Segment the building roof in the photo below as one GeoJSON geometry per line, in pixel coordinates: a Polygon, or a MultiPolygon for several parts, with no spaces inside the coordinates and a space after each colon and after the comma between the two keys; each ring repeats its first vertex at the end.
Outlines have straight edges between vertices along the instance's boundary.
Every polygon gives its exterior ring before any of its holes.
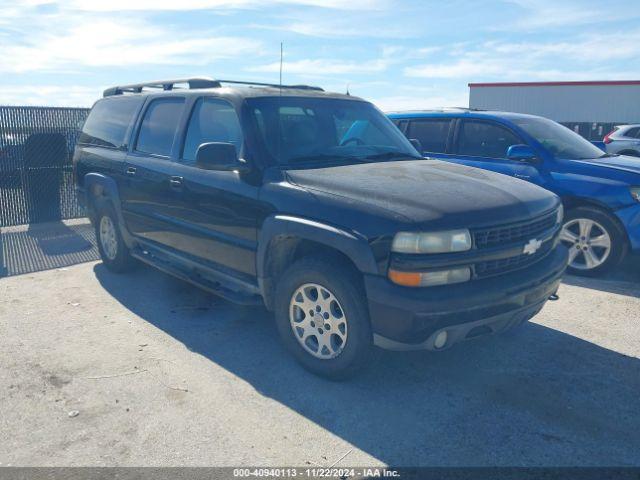
{"type": "Polygon", "coordinates": [[[640,85],[640,80],[612,80],[610,81],[568,81],[546,82],[507,82],[485,83],[470,83],[467,85],[471,88],[486,87],[536,87],[559,86],[601,86],[624,85],[640,85]]]}

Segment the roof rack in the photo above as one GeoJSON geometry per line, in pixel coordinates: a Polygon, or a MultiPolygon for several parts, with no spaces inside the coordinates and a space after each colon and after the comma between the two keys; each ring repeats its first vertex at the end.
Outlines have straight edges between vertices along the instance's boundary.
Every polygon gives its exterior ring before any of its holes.
{"type": "Polygon", "coordinates": [[[254,86],[271,87],[275,88],[292,89],[312,90],[317,91],[324,91],[324,89],[320,87],[302,84],[292,85],[284,85],[270,83],[254,82],[249,81],[227,80],[216,80],[221,83],[254,86]]]}
{"type": "Polygon", "coordinates": [[[141,93],[144,88],[153,88],[165,90],[173,90],[176,85],[183,84],[187,84],[189,89],[216,88],[221,86],[218,81],[208,78],[191,78],[187,79],[181,79],[165,80],[118,86],[112,87],[104,91],[103,95],[104,97],[116,95],[120,95],[126,93],[141,93]]]}
{"type": "Polygon", "coordinates": [[[220,88],[222,83],[243,85],[268,87],[288,89],[299,89],[319,91],[324,91],[321,87],[305,85],[283,85],[267,83],[232,80],[216,80],[209,78],[200,77],[196,78],[164,80],[117,86],[112,87],[104,90],[103,95],[105,97],[130,93],[141,93],[144,88],[161,89],[166,91],[174,89],[176,85],[185,84],[191,89],[220,88]]]}

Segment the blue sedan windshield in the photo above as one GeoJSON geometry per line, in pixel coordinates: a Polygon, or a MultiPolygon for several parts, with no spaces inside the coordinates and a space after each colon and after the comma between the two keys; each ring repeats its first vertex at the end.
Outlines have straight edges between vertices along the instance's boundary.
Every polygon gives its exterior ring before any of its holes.
{"type": "Polygon", "coordinates": [[[557,158],[576,160],[592,159],[602,157],[603,151],[573,131],[549,119],[532,117],[530,118],[515,118],[513,122],[538,141],[544,147],[557,158]]]}
{"type": "Polygon", "coordinates": [[[287,97],[256,97],[246,101],[255,122],[258,138],[258,146],[267,157],[269,162],[287,166],[295,166],[303,164],[325,164],[365,162],[391,160],[421,157],[411,144],[389,119],[371,104],[363,101],[331,98],[287,97]]]}

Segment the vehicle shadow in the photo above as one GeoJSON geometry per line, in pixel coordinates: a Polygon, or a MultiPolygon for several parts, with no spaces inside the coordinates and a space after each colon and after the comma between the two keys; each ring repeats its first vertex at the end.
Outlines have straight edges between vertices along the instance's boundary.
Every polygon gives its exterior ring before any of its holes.
{"type": "Polygon", "coordinates": [[[97,260],[99,256],[95,243],[95,237],[93,229],[86,219],[72,221],[61,221],[2,228],[0,232],[0,277],[16,275],[64,267],[80,263],[97,260]]]}
{"type": "Polygon", "coordinates": [[[563,279],[563,283],[570,285],[593,289],[616,294],[636,297],[640,297],[640,255],[628,255],[618,267],[610,272],[600,277],[585,277],[566,274],[563,279]]]}
{"type": "MultiPolygon", "coordinates": [[[[637,413],[640,388],[640,359],[629,357],[553,329],[531,323],[508,335],[476,340],[440,353],[419,352],[407,353],[377,351],[371,368],[352,380],[335,383],[317,377],[300,368],[279,344],[271,315],[262,308],[236,307],[178,280],[143,266],[125,277],[112,274],[100,263],[93,270],[102,287],[129,310],[183,343],[190,350],[210,360],[250,384],[263,395],[272,398],[377,459],[394,466],[585,466],[640,465],[640,417],[637,413]]],[[[348,458],[339,465],[350,465],[348,458]]]]}

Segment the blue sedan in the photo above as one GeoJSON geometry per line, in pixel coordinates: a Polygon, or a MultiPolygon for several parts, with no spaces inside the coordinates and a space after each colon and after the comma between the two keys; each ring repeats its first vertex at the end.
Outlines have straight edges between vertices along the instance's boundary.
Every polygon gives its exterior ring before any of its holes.
{"type": "Polygon", "coordinates": [[[455,109],[439,111],[395,113],[388,115],[401,130],[426,156],[494,171],[537,184],[561,196],[565,210],[564,227],[560,238],[570,249],[569,271],[579,274],[599,274],[620,263],[629,250],[640,252],[640,158],[608,154],[569,129],[549,119],[530,115],[512,113],[455,109]]]}

